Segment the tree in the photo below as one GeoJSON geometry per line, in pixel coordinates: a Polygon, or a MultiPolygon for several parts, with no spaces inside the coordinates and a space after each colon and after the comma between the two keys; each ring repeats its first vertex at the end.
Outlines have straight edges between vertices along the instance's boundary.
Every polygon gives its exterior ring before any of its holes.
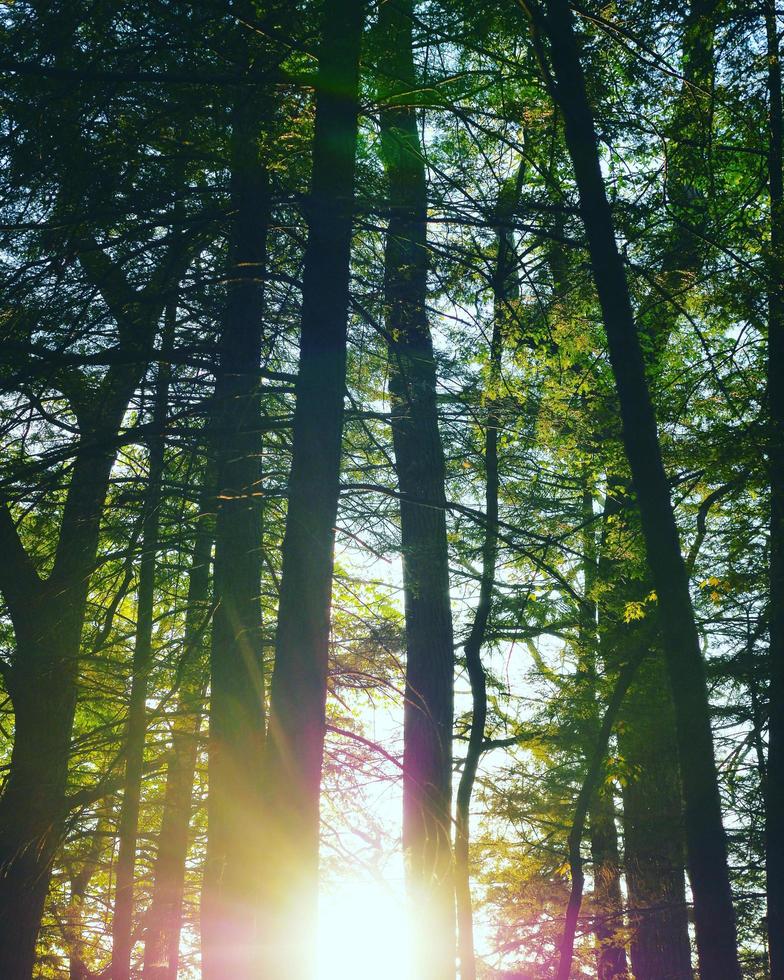
{"type": "Polygon", "coordinates": [[[166,417],[168,406],[169,367],[164,359],[169,355],[172,344],[176,314],[176,301],[172,301],[166,313],[166,322],[161,342],[162,356],[156,381],[152,421],[153,433],[149,443],[149,468],[142,520],[142,551],[139,565],[136,633],[134,645],[129,711],[124,745],[125,774],[119,824],[119,845],[112,930],[112,974],[119,980],[129,980],[131,968],[135,868],[146,727],[146,704],[153,653],[153,625],[155,598],[155,571],[160,535],[160,511],[162,502],[166,417]]]}
{"type": "Polygon", "coordinates": [[[573,161],[596,287],[602,309],[623,423],[624,443],[634,482],[649,561],[662,612],[668,669],[675,707],[684,797],[689,872],[694,894],[701,970],[706,977],[739,977],[734,914],[727,871],[727,856],[713,752],[707,692],[701,654],[667,481],[661,459],[658,436],[622,262],[618,252],[602,178],[595,135],[568,4],[553,0],[548,4],[545,28],[549,37],[558,104],[564,116],[567,144],[573,161]]]}
{"type": "Polygon", "coordinates": [[[304,261],[299,372],[297,378],[285,533],[283,543],[274,668],[270,688],[269,727],[263,766],[263,886],[261,904],[262,973],[306,978],[312,966],[318,881],[319,799],[325,727],[325,708],[335,521],[338,500],[346,363],[346,344],[357,131],[359,54],[364,12],[363,0],[328,0],[325,6],[318,74],[312,172],[308,209],[308,238],[304,261]]]}
{"type": "Polygon", "coordinates": [[[519,4],[343,0],[68,3],[33,1],[3,8],[0,94],[0,344],[0,892],[0,972],[15,978],[239,976],[390,976],[405,971],[410,920],[416,977],[472,977],[556,975],[690,979],[699,955],[701,975],[763,979],[776,972],[778,691],[776,354],[781,186],[777,11],[728,0],[633,0],[619,7],[571,6],[564,0],[538,0],[523,31],[519,4]]]}
{"type": "MultiPolygon", "coordinates": [[[[202,900],[203,972],[207,980],[231,973],[253,976],[261,837],[258,822],[261,799],[261,758],[265,734],[265,684],[261,640],[260,467],[260,366],[264,327],[263,312],[269,202],[269,178],[259,153],[260,107],[239,90],[232,111],[231,227],[227,271],[228,289],[215,394],[216,407],[211,436],[215,452],[218,489],[215,526],[214,611],[210,663],[208,839],[202,900]]],[[[259,66],[245,49],[240,56],[246,71],[259,66]]]]}
{"type": "Polygon", "coordinates": [[[451,838],[451,802],[454,647],[449,594],[449,575],[445,512],[444,465],[436,405],[436,369],[427,313],[427,188],[415,108],[407,103],[416,84],[412,44],[413,2],[395,2],[382,6],[379,27],[386,44],[380,62],[385,88],[381,118],[382,154],[389,187],[390,220],[386,230],[384,288],[386,333],[389,345],[390,395],[395,465],[401,496],[400,510],[407,639],[404,738],[403,844],[407,865],[414,975],[440,980],[455,976],[455,906],[451,838]]]}

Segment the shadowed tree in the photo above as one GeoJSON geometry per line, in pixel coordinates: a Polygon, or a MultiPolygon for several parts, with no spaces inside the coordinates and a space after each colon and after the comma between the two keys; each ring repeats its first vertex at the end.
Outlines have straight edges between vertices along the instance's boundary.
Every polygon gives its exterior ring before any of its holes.
{"type": "Polygon", "coordinates": [[[162,260],[147,286],[140,290],[130,287],[121,268],[96,244],[85,243],[81,259],[86,274],[100,292],[117,325],[120,349],[127,358],[108,369],[96,390],[74,369],[64,381],[80,425],[80,446],[73,467],[51,572],[41,577],[21,541],[10,508],[0,504],[0,539],[6,558],[0,565],[0,583],[16,633],[16,652],[5,677],[15,712],[15,736],[10,768],[0,799],[0,975],[20,980],[32,975],[35,944],[52,864],[67,812],[65,795],[71,732],[76,704],[78,663],[89,582],[96,560],[103,507],[116,450],[115,440],[132,394],[150,358],[156,325],[173,284],[179,279],[184,263],[180,241],[162,260]]]}
{"type": "Polygon", "coordinates": [[[308,980],[313,970],[318,883],[320,786],[325,732],[325,714],[335,527],[338,501],[346,374],[346,348],[358,111],[359,60],[365,0],[325,0],[319,55],[311,184],[307,205],[308,236],[304,261],[299,365],[292,442],[292,461],[287,490],[288,506],[283,544],[274,669],[271,681],[269,725],[264,761],[262,893],[259,916],[261,961],[258,976],[308,980]]]}
{"type": "MultiPolygon", "coordinates": [[[[231,158],[231,220],[227,274],[227,301],[220,342],[220,366],[217,374],[212,438],[215,445],[218,495],[215,524],[214,598],[210,672],[208,836],[201,909],[203,972],[205,980],[220,980],[227,975],[254,976],[260,847],[261,759],[265,730],[265,693],[261,642],[260,413],[260,366],[263,332],[263,308],[269,202],[268,175],[259,154],[260,124],[258,104],[239,92],[232,113],[231,158]]],[[[244,52],[246,70],[252,65],[249,52],[244,52]]]]}
{"type": "Polygon", "coordinates": [[[658,597],[669,676],[675,707],[679,753],[684,794],[688,865],[694,897],[700,967],[704,980],[733,980],[740,977],[737,950],[737,938],[728,873],[726,845],[716,773],[705,672],[666,474],[663,466],[657,428],[624,269],[614,235],[612,218],[604,187],[597,142],[569,6],[566,0],[547,0],[545,17],[534,7],[533,25],[547,34],[554,78],[554,96],[564,118],[566,142],[573,163],[594,278],[602,312],[622,420],[624,444],[634,483],[648,559],[658,597]]]}
{"type": "Polygon", "coordinates": [[[378,63],[382,78],[381,151],[389,194],[390,219],[386,230],[384,286],[385,327],[389,346],[389,384],[396,473],[401,495],[400,512],[406,627],[406,679],[404,720],[403,839],[409,892],[413,975],[424,980],[447,980],[455,974],[455,899],[452,863],[451,828],[452,736],[454,657],[446,527],[445,468],[436,407],[436,369],[426,306],[428,266],[426,177],[416,111],[411,103],[416,81],[412,44],[413,0],[389,0],[381,6],[378,29],[384,45],[378,63]]]}
{"type": "Polygon", "coordinates": [[[505,181],[500,193],[495,216],[499,224],[496,233],[496,254],[493,280],[493,322],[489,354],[488,391],[485,397],[484,444],[485,488],[485,526],[479,596],[470,631],[464,650],[472,698],[472,711],[468,745],[456,796],[455,841],[455,886],[458,932],[458,946],[461,980],[475,980],[476,968],[469,860],[471,799],[484,743],[488,708],[486,676],[481,653],[492,608],[498,550],[498,497],[499,491],[498,448],[501,420],[498,404],[504,324],[513,314],[513,302],[520,296],[513,236],[509,227],[518,204],[525,170],[521,162],[516,178],[505,181]]]}

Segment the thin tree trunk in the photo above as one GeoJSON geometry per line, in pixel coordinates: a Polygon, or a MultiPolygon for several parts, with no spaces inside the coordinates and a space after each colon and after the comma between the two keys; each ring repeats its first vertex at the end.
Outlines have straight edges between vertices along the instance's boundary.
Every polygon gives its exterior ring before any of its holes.
{"type": "MultiPolygon", "coordinates": [[[[588,815],[594,885],[593,896],[598,912],[593,922],[597,943],[596,953],[598,980],[607,980],[626,975],[627,964],[625,946],[616,936],[623,926],[622,915],[623,906],[620,881],[620,868],[613,788],[599,787],[592,797],[588,815]]],[[[583,593],[580,611],[580,670],[586,682],[592,745],[602,724],[599,714],[597,684],[600,654],[598,628],[599,609],[596,594],[599,565],[593,507],[593,494],[587,474],[583,473],[582,515],[583,593]]],[[[605,666],[616,667],[604,660],[605,666]]]]}
{"type": "Polygon", "coordinates": [[[782,83],[778,26],[774,0],[766,0],[765,11],[768,63],[769,111],[769,189],[771,214],[768,301],[768,365],[767,388],[769,420],[768,450],[771,490],[770,535],[770,650],[769,741],[767,771],[766,834],[767,912],[771,980],[784,979],[784,803],[784,291],[784,183],[782,175],[782,83]]]}
{"type": "Polygon", "coordinates": [[[116,867],[115,903],[112,924],[112,980],[130,980],[133,938],[134,886],[138,827],[147,723],[146,706],[149,677],[153,660],[152,637],[154,614],[155,575],[159,545],[165,442],[165,430],[168,401],[170,367],[165,359],[172,346],[176,314],[176,302],[172,302],[167,313],[156,385],[153,418],[153,435],[149,441],[148,485],[145,499],[137,599],[137,617],[132,669],[132,681],[125,741],[125,769],[122,802],[118,827],[119,849],[116,867]]]}
{"type": "Polygon", "coordinates": [[[260,976],[304,980],[312,975],[318,890],[320,784],[323,756],[335,526],[338,500],[346,372],[346,349],[355,168],[358,127],[359,56],[365,7],[364,0],[327,0],[324,9],[317,84],[312,176],[308,210],[309,231],[304,263],[303,301],[291,468],[288,485],[288,508],[283,546],[275,664],[271,683],[269,728],[264,761],[264,877],[260,921],[262,943],[260,976]]]}
{"type": "Polygon", "coordinates": [[[695,899],[695,915],[702,980],[735,980],[740,977],[736,943],[736,931],[715,762],[705,672],[673,510],[623,264],[616,243],[601,171],[595,132],[570,11],[566,0],[548,0],[545,23],[556,84],[556,97],[564,118],[567,145],[573,162],[596,286],[602,310],[621,413],[625,447],[637,495],[647,553],[659,602],[670,680],[676,712],[679,753],[684,792],[689,871],[695,899]]]}
{"type": "Polygon", "coordinates": [[[594,920],[594,932],[597,943],[596,955],[598,980],[611,980],[627,976],[627,961],[624,943],[619,937],[624,931],[619,851],[613,794],[611,787],[598,787],[589,810],[589,827],[591,854],[593,869],[593,897],[597,910],[594,920]]]}
{"type": "Polygon", "coordinates": [[[208,624],[211,614],[209,595],[210,559],[214,535],[214,516],[210,511],[214,496],[212,467],[208,466],[190,568],[183,644],[184,648],[177,711],[173,724],[172,745],[169,753],[163,814],[153,875],[153,897],[147,916],[144,956],[144,980],[176,980],[178,970],[183,898],[194,780],[200,730],[203,718],[208,669],[205,659],[207,648],[208,624]]]}
{"type": "Polygon", "coordinates": [[[63,917],[64,921],[63,932],[69,964],[69,980],[92,980],[92,973],[86,962],[83,924],[84,903],[88,887],[99,865],[99,861],[109,828],[109,822],[105,814],[99,818],[89,847],[76,874],[71,875],[69,902],[63,917]]]}
{"type": "Polygon", "coordinates": [[[521,163],[517,179],[506,184],[502,189],[497,209],[499,224],[497,235],[497,253],[493,281],[494,311],[487,385],[484,451],[485,473],[485,536],[482,548],[482,567],[479,597],[470,633],[464,649],[472,699],[472,713],[467,752],[456,796],[455,857],[455,885],[458,931],[458,947],[461,980],[475,980],[476,972],[469,858],[470,832],[470,805],[485,735],[487,712],[486,678],[481,656],[488,620],[491,612],[498,550],[498,441],[501,422],[499,413],[497,388],[500,378],[504,320],[509,316],[508,303],[519,294],[513,237],[507,226],[519,201],[523,170],[521,163]]]}
{"type": "Polygon", "coordinates": [[[218,499],[215,527],[214,612],[210,664],[208,839],[202,897],[202,963],[204,980],[253,976],[260,861],[261,758],[265,731],[265,691],[261,642],[260,423],[260,372],[269,195],[267,173],[258,155],[259,121],[257,106],[242,93],[233,108],[231,148],[231,226],[229,244],[227,305],[220,343],[220,365],[216,385],[216,411],[212,432],[216,447],[218,499]]]}
{"type": "Polygon", "coordinates": [[[406,103],[415,80],[412,44],[413,0],[401,0],[381,6],[378,26],[385,43],[379,65],[387,87],[381,115],[382,156],[388,182],[391,214],[385,244],[385,306],[389,353],[393,443],[399,487],[407,650],[404,720],[403,843],[406,863],[412,948],[412,975],[419,980],[448,980],[455,975],[455,901],[451,840],[451,801],[454,656],[445,511],[445,468],[436,407],[436,368],[426,309],[428,257],[426,234],[427,206],[426,180],[415,109],[406,103]]]}
{"type": "Polygon", "coordinates": [[[559,947],[560,951],[557,980],[569,980],[573,956],[576,932],[582,901],[584,881],[582,850],[582,841],[587,816],[598,787],[610,737],[617,715],[630,684],[641,661],[637,658],[628,662],[620,672],[600,725],[586,775],[578,795],[572,827],[568,838],[569,862],[572,881],[565,919],[564,930],[559,947]]]}

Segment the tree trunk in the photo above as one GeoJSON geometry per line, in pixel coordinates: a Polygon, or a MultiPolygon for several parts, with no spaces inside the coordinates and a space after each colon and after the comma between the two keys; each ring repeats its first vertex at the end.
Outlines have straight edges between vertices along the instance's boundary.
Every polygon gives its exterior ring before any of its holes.
{"type": "Polygon", "coordinates": [[[475,980],[476,974],[469,856],[470,834],[470,805],[485,734],[487,711],[486,679],[481,653],[492,604],[498,548],[498,442],[501,420],[499,415],[497,386],[500,380],[503,325],[509,314],[508,303],[519,295],[519,287],[513,237],[508,227],[519,199],[524,170],[521,162],[517,178],[503,186],[498,203],[497,253],[493,281],[494,313],[485,404],[486,412],[484,450],[485,474],[485,536],[482,549],[482,567],[479,597],[470,633],[464,649],[472,699],[472,713],[468,746],[456,797],[455,860],[455,886],[458,932],[458,948],[461,980],[475,980]]]}
{"type": "Polygon", "coordinates": [[[292,463],[288,486],[288,511],[284,536],[275,661],[270,698],[270,718],[264,765],[264,876],[261,912],[261,976],[303,980],[312,974],[318,887],[320,785],[323,753],[335,527],[338,500],[346,370],[346,348],[358,109],[359,56],[365,0],[326,0],[317,84],[313,163],[308,212],[309,231],[304,264],[299,371],[296,386],[292,463]]]}
{"type": "Polygon", "coordinates": [[[578,794],[573,821],[568,840],[568,856],[572,882],[565,918],[563,935],[559,947],[559,962],[556,976],[557,980],[570,980],[576,930],[582,901],[584,881],[582,853],[582,842],[586,819],[590,808],[598,790],[609,741],[618,712],[641,661],[639,657],[629,661],[620,672],[596,734],[595,742],[589,760],[588,769],[578,794]]]}
{"type": "Polygon", "coordinates": [[[659,444],[657,428],[623,265],[615,239],[599,161],[597,143],[569,7],[566,0],[548,0],[545,23],[557,88],[556,97],[564,118],[567,145],[573,162],[596,286],[602,311],[621,412],[625,447],[637,495],[647,554],[657,592],[675,710],[684,794],[689,871],[694,896],[698,946],[702,980],[736,980],[740,975],[736,945],[736,931],[712,738],[710,712],[704,669],[680,544],[659,444]]]}
{"type": "Polygon", "coordinates": [[[235,105],[232,120],[231,227],[229,244],[227,305],[221,338],[220,366],[216,383],[216,407],[212,433],[216,448],[218,498],[215,527],[214,612],[210,667],[208,839],[202,898],[202,960],[204,980],[253,976],[260,851],[261,759],[265,729],[265,697],[261,641],[260,424],[260,370],[267,229],[269,210],[267,173],[258,155],[259,121],[255,105],[242,94],[235,105]]]}
{"type": "Polygon", "coordinates": [[[617,668],[644,649],[652,651],[627,697],[617,735],[619,750],[627,771],[623,787],[624,821],[624,853],[631,934],[631,961],[635,977],[650,980],[660,976],[691,980],[691,948],[685,892],[683,809],[672,698],[660,649],[657,609],[650,605],[644,620],[628,623],[622,617],[628,601],[644,603],[653,588],[650,579],[637,580],[635,566],[613,557],[620,544],[609,537],[610,518],[624,554],[635,531],[629,527],[634,505],[623,482],[612,480],[606,498],[600,573],[604,586],[599,607],[603,662],[617,668]]]}
{"type": "Polygon", "coordinates": [[[651,655],[642,667],[637,681],[629,691],[618,733],[619,752],[629,769],[629,776],[623,788],[624,816],[625,862],[631,932],[631,960],[635,980],[693,980],[684,875],[683,812],[677,757],[674,715],[663,658],[651,655]]]}
{"type": "Polygon", "coordinates": [[[784,292],[784,184],[782,176],[782,84],[778,27],[774,0],[765,0],[765,13],[768,54],[769,118],[769,190],[771,215],[768,299],[768,364],[767,387],[769,422],[768,452],[771,488],[770,543],[770,649],[769,741],[767,773],[766,834],[767,911],[771,979],[784,979],[784,797],[784,292]]]}
{"type": "Polygon", "coordinates": [[[165,441],[165,430],[168,402],[170,367],[164,359],[171,348],[176,318],[176,301],[168,310],[156,385],[153,424],[154,433],[149,442],[148,484],[144,505],[141,555],[138,580],[136,629],[132,668],[132,680],[125,743],[125,769],[122,802],[118,827],[119,849],[116,867],[115,903],[112,924],[112,980],[130,980],[133,939],[134,885],[138,827],[147,723],[146,708],[149,675],[152,667],[152,634],[154,615],[155,574],[159,544],[165,441]]]}
{"type": "Polygon", "coordinates": [[[682,81],[668,130],[666,181],[666,198],[669,220],[664,225],[662,250],[652,290],[640,306],[639,329],[647,338],[649,357],[653,362],[660,359],[675,327],[688,293],[697,281],[710,247],[708,223],[711,200],[715,193],[712,183],[711,167],[715,65],[714,40],[718,0],[691,0],[685,12],[683,25],[681,67],[682,81]]]}
{"type": "MultiPolygon", "coordinates": [[[[455,901],[451,841],[451,801],[454,656],[445,511],[445,468],[437,415],[434,353],[426,311],[428,260],[426,233],[427,210],[426,181],[415,110],[404,102],[415,81],[412,45],[413,0],[381,5],[378,28],[385,42],[379,65],[387,89],[381,115],[382,156],[388,181],[391,216],[385,239],[385,311],[389,350],[393,444],[401,501],[400,510],[407,647],[404,722],[403,829],[412,941],[412,975],[419,980],[448,980],[455,976],[455,901]]],[[[473,662],[476,682],[481,671],[473,662]]]]}
{"type": "Polygon", "coordinates": [[[6,670],[7,686],[15,711],[14,745],[9,772],[0,799],[0,976],[9,980],[28,980],[35,960],[35,944],[55,850],[63,828],[70,739],[76,703],[79,656],[89,583],[98,551],[100,523],[115,455],[114,442],[131,396],[150,359],[157,324],[172,282],[178,282],[187,264],[189,251],[177,235],[142,289],[131,288],[122,271],[96,243],[88,240],[78,258],[87,279],[96,287],[117,324],[118,345],[125,356],[109,368],[98,388],[83,385],[79,371],[70,394],[79,422],[80,440],[62,517],[51,574],[42,581],[25,551],[6,503],[0,499],[0,582],[17,638],[13,665],[6,670]]]}
{"type": "Polygon", "coordinates": [[[103,813],[98,820],[93,838],[77,873],[70,876],[70,891],[69,902],[63,917],[63,935],[69,963],[69,980],[92,980],[92,972],[89,968],[85,959],[85,946],[83,928],[83,915],[86,893],[93,876],[98,869],[99,861],[109,829],[109,821],[103,813]]]}
{"type": "Polygon", "coordinates": [[[593,898],[597,913],[594,918],[594,932],[597,943],[597,980],[611,980],[627,976],[627,962],[625,946],[618,933],[623,934],[623,898],[621,890],[620,864],[614,802],[611,788],[599,787],[589,810],[589,826],[591,853],[593,868],[593,898]]]}
{"type": "MultiPolygon", "coordinates": [[[[611,787],[599,786],[592,799],[588,813],[594,889],[593,897],[597,912],[594,919],[594,932],[596,939],[597,972],[599,980],[609,980],[626,975],[627,964],[625,946],[617,937],[623,926],[623,905],[620,880],[620,867],[613,791],[611,787]]],[[[594,521],[593,494],[587,473],[583,473],[582,513],[583,591],[580,612],[580,669],[586,683],[589,707],[590,743],[594,744],[601,724],[598,700],[599,695],[597,682],[601,654],[607,652],[599,646],[598,624],[599,607],[596,595],[596,586],[600,568],[594,521]]],[[[615,668],[619,665],[602,656],[604,667],[615,668]]]]}
{"type": "Polygon", "coordinates": [[[206,645],[207,629],[211,611],[209,599],[210,560],[214,534],[214,521],[210,508],[214,500],[214,479],[212,468],[208,466],[189,575],[182,667],[177,712],[173,725],[172,743],[168,760],[165,798],[154,871],[153,897],[147,916],[144,957],[144,980],[176,980],[178,971],[183,897],[191,815],[194,776],[207,682],[206,645]]]}
{"type": "MultiPolygon", "coordinates": [[[[29,980],[33,971],[36,941],[50,877],[52,861],[63,830],[66,815],[65,798],[71,735],[77,696],[76,673],[87,598],[88,576],[55,572],[44,583],[38,578],[16,535],[9,511],[4,508],[0,514],[8,557],[7,572],[12,574],[10,544],[19,562],[16,572],[20,593],[16,595],[14,582],[3,583],[16,634],[16,648],[13,665],[7,672],[8,691],[14,706],[14,742],[8,775],[0,799],[0,976],[9,980],[29,980]]],[[[91,565],[97,550],[99,518],[109,479],[113,456],[87,451],[77,460],[62,525],[73,545],[74,568],[82,569],[79,556],[91,565]]]]}
{"type": "Polygon", "coordinates": [[[63,831],[65,790],[70,746],[70,735],[76,700],[76,684],[70,664],[79,645],[65,640],[62,620],[50,613],[43,622],[39,617],[35,640],[17,636],[17,655],[25,667],[16,668],[9,686],[15,709],[15,736],[10,769],[0,805],[0,975],[11,980],[29,980],[33,972],[36,942],[55,851],[63,831]]]}
{"type": "MultiPolygon", "coordinates": [[[[633,776],[624,788],[625,834],[625,863],[632,920],[631,958],[635,977],[692,977],[685,889],[682,804],[672,702],[662,663],[654,664],[652,657],[645,670],[652,683],[644,694],[639,684],[632,686],[619,739],[622,754],[633,776]],[[652,759],[651,746],[667,746],[652,759]]],[[[667,156],[667,204],[673,220],[666,225],[656,285],[641,306],[639,328],[648,341],[648,370],[654,373],[681,314],[683,305],[704,264],[711,192],[711,168],[716,0],[692,0],[686,11],[683,26],[681,68],[683,79],[671,122],[667,156]]],[[[612,642],[619,648],[609,655],[618,662],[628,655],[621,634],[612,642]]],[[[651,592],[651,581],[626,598],[641,600],[651,592]]]]}

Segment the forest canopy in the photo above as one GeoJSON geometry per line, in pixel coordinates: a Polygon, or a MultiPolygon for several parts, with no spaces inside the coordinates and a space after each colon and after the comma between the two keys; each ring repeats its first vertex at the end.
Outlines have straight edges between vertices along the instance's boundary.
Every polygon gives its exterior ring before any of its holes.
{"type": "Polygon", "coordinates": [[[5,0],[0,10],[0,972],[1,980],[398,980],[784,980],[784,119],[780,54],[784,16],[773,0],[586,0],[5,0]]]}

